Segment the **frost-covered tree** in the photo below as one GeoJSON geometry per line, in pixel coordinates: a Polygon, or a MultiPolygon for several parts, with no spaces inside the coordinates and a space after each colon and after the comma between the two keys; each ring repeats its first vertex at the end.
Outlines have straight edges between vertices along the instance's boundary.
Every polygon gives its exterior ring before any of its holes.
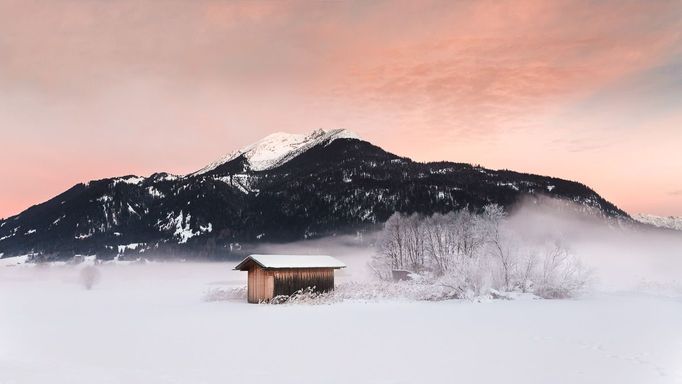
{"type": "Polygon", "coordinates": [[[520,255],[518,273],[518,288],[525,293],[530,291],[533,287],[538,265],[538,257],[536,249],[527,249],[520,255]]]}
{"type": "Polygon", "coordinates": [[[485,206],[483,214],[485,237],[488,247],[489,255],[497,262],[499,269],[499,277],[501,281],[500,289],[509,290],[512,288],[519,259],[518,254],[518,245],[513,237],[503,225],[506,215],[503,209],[499,205],[494,204],[485,206]]]}
{"type": "Polygon", "coordinates": [[[546,298],[564,298],[573,296],[577,292],[583,290],[589,282],[591,277],[591,273],[574,255],[570,254],[566,248],[559,244],[554,244],[547,249],[537,271],[536,284],[534,291],[537,295],[546,298]]]}
{"type": "Polygon", "coordinates": [[[375,270],[381,271],[385,269],[400,269],[404,268],[406,257],[406,248],[404,216],[399,213],[395,213],[385,222],[383,230],[379,238],[378,245],[378,254],[374,261],[375,270]]]}
{"type": "Polygon", "coordinates": [[[395,213],[387,220],[378,242],[378,253],[371,263],[372,268],[382,277],[389,277],[391,270],[408,270],[416,272],[423,271],[426,258],[425,240],[424,231],[424,220],[416,214],[409,216],[395,213]]]}
{"type": "Polygon", "coordinates": [[[407,258],[406,269],[417,272],[424,270],[426,255],[424,229],[424,219],[416,214],[410,216],[405,218],[405,223],[404,227],[406,231],[405,241],[406,239],[406,254],[407,258]]]}
{"type": "Polygon", "coordinates": [[[486,236],[486,232],[481,219],[478,215],[472,214],[467,208],[459,211],[443,214],[436,214],[425,220],[424,229],[428,262],[434,279],[441,285],[447,286],[458,291],[462,294],[470,291],[477,295],[488,284],[489,280],[485,274],[487,268],[487,261],[482,251],[486,236]]]}
{"type": "Polygon", "coordinates": [[[458,254],[460,254],[471,259],[477,257],[482,247],[486,240],[486,234],[483,228],[483,222],[480,216],[472,213],[467,209],[464,209],[457,212],[455,216],[455,224],[454,226],[457,249],[458,254]]]}
{"type": "Polygon", "coordinates": [[[459,297],[484,294],[490,290],[532,292],[542,297],[565,297],[572,296],[586,285],[589,275],[575,257],[559,244],[537,244],[521,236],[509,223],[502,207],[488,204],[479,215],[465,209],[458,211],[424,217],[416,215],[409,216],[396,213],[386,223],[379,239],[377,253],[370,264],[380,278],[389,279],[393,270],[407,270],[420,274],[420,281],[451,290],[453,295],[459,297]]]}
{"type": "Polygon", "coordinates": [[[456,217],[456,213],[452,212],[444,215],[440,214],[436,214],[426,219],[423,226],[424,246],[427,258],[432,271],[438,276],[442,276],[456,267],[458,253],[457,244],[458,246],[456,226],[457,222],[456,217]]]}

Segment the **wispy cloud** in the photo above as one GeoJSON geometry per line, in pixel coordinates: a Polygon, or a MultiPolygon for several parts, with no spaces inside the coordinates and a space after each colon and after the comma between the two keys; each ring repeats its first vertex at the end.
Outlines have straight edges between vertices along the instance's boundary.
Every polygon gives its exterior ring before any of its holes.
{"type": "Polygon", "coordinates": [[[352,55],[352,63],[341,71],[345,81],[335,85],[336,96],[382,110],[396,111],[404,125],[411,128],[418,127],[436,134],[455,131],[461,136],[479,136],[529,125],[536,115],[545,113],[556,105],[596,92],[602,87],[659,64],[680,48],[679,22],[670,18],[670,11],[680,14],[680,7],[670,3],[631,3],[615,8],[605,3],[593,3],[587,8],[584,3],[525,1],[509,3],[485,1],[445,10],[437,9],[430,16],[430,33],[385,40],[352,55]]]}
{"type": "Polygon", "coordinates": [[[564,147],[570,152],[577,153],[601,150],[612,146],[618,143],[618,138],[593,136],[593,137],[564,138],[555,140],[552,142],[564,147]]]}
{"type": "MultiPolygon", "coordinates": [[[[653,135],[648,132],[632,133],[633,119],[626,106],[604,107],[617,94],[633,95],[630,105],[660,108],[659,87],[664,86],[668,110],[682,95],[677,68],[682,60],[682,3],[676,1],[597,2],[524,0],[455,2],[446,0],[353,2],[168,0],[163,2],[130,0],[112,1],[67,0],[63,1],[0,0],[0,131],[4,143],[0,164],[23,159],[21,167],[0,167],[0,179],[13,181],[0,191],[0,215],[8,215],[53,195],[79,181],[121,173],[149,173],[160,169],[181,173],[195,170],[214,158],[273,131],[301,131],[322,127],[346,127],[393,151],[415,158],[461,160],[583,179],[592,171],[591,163],[566,175],[565,164],[607,150],[624,157],[623,142],[651,144],[653,135]],[[526,156],[531,151],[544,161],[531,163],[526,156]],[[647,92],[631,92],[634,86],[647,92]]],[[[640,113],[636,127],[649,128],[650,114],[640,113]]],[[[659,153],[673,164],[675,155],[659,153]]],[[[609,185],[597,185],[597,189],[609,191],[609,185]]]]}

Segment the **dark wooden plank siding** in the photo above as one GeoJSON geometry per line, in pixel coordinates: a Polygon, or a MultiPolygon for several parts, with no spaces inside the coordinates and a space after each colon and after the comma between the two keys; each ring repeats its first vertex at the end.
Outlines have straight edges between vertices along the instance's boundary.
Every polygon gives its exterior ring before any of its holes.
{"type": "Polygon", "coordinates": [[[274,277],[274,296],[285,295],[290,295],[302,289],[312,287],[317,291],[326,292],[334,289],[334,270],[330,268],[307,268],[305,269],[279,269],[273,271],[274,277]]]}
{"type": "Polygon", "coordinates": [[[283,269],[269,270],[264,269],[256,265],[252,265],[248,271],[248,280],[247,299],[249,303],[257,303],[269,300],[276,296],[283,295],[290,295],[298,291],[309,287],[313,288],[317,291],[326,292],[334,289],[334,269],[328,268],[283,269]]]}

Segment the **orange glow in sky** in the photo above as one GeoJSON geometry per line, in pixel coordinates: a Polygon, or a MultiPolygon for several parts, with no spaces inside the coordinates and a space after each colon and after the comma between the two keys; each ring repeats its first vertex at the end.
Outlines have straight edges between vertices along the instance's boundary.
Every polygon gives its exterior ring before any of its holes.
{"type": "Polygon", "coordinates": [[[285,1],[60,1],[0,0],[0,217],[8,217],[86,180],[129,174],[147,175],[160,170],[180,174],[197,170],[222,155],[276,131],[304,133],[319,128],[347,128],[386,150],[421,161],[448,160],[579,180],[630,213],[682,215],[682,2],[678,1],[440,1],[295,2],[285,1]]]}

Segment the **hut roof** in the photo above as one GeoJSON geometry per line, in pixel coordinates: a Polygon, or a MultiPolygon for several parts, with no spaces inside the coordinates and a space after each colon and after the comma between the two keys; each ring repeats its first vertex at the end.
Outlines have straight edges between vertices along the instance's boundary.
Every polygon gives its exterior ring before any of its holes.
{"type": "Polygon", "coordinates": [[[252,262],[263,268],[270,269],[310,268],[332,268],[336,269],[345,267],[345,264],[333,257],[324,255],[294,255],[254,254],[247,257],[234,267],[235,270],[247,270],[252,262]]]}

